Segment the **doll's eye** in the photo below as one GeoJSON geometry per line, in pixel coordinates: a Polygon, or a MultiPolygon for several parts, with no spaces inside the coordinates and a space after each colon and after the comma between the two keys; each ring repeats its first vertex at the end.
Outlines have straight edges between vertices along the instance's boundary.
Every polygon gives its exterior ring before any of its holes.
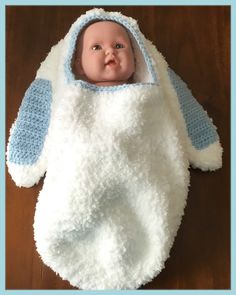
{"type": "Polygon", "coordinates": [[[99,44],[95,44],[97,45],[92,46],[92,50],[101,50],[102,48],[99,44]]]}
{"type": "Polygon", "coordinates": [[[115,46],[116,49],[119,49],[124,48],[124,45],[120,43],[116,43],[115,46]]]}

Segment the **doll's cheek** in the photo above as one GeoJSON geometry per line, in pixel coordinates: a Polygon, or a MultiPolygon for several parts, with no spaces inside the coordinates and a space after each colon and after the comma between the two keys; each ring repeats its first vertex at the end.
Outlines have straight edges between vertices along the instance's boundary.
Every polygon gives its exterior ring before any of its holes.
{"type": "Polygon", "coordinates": [[[76,57],[74,61],[74,65],[73,66],[76,73],[77,74],[81,75],[84,74],[83,68],[81,62],[81,58],[77,57],[76,57]]]}
{"type": "Polygon", "coordinates": [[[80,75],[83,75],[85,73],[82,66],[81,62],[80,61],[78,62],[77,63],[76,65],[77,71],[80,75]]]}

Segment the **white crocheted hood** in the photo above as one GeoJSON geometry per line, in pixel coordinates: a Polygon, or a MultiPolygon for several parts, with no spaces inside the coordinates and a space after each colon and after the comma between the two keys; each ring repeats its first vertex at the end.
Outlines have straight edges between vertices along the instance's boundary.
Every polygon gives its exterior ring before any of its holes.
{"type": "Polygon", "coordinates": [[[125,16],[118,12],[107,12],[102,9],[95,8],[91,10],[87,11],[87,13],[79,17],[72,25],[69,31],[64,39],[63,50],[64,54],[63,69],[64,74],[66,78],[67,82],[72,83],[76,81],[75,77],[72,70],[72,61],[75,50],[76,42],[79,35],[86,26],[93,22],[104,20],[105,21],[113,21],[120,24],[125,27],[130,37],[130,38],[134,52],[136,64],[136,70],[134,76],[134,83],[150,83],[155,84],[159,81],[156,73],[154,69],[154,63],[147,48],[147,41],[146,39],[139,29],[137,21],[130,17],[125,16]]]}

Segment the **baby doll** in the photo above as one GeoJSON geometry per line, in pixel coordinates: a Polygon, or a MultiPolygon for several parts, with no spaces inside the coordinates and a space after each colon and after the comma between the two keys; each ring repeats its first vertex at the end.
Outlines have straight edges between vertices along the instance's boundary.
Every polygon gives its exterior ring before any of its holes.
{"type": "Polygon", "coordinates": [[[38,182],[41,176],[47,171],[36,207],[34,223],[34,236],[38,252],[45,264],[74,286],[85,289],[132,289],[137,288],[153,279],[163,269],[181,222],[187,197],[189,181],[189,165],[205,170],[215,170],[222,166],[222,149],[216,129],[208,115],[194,98],[184,82],[169,68],[167,63],[151,42],[146,39],[140,31],[136,21],[117,12],[107,12],[102,9],[92,9],[77,19],[63,40],[54,46],[37,72],[36,78],[26,92],[16,120],[11,129],[7,152],[7,163],[10,174],[17,185],[29,187],[38,182]]]}
{"type": "Polygon", "coordinates": [[[89,25],[84,31],[80,38],[79,38],[76,51],[75,62],[73,66],[75,74],[78,78],[99,86],[107,86],[120,85],[128,82],[135,70],[135,64],[132,46],[127,32],[124,27],[123,27],[117,23],[109,21],[100,21],[89,25]]]}

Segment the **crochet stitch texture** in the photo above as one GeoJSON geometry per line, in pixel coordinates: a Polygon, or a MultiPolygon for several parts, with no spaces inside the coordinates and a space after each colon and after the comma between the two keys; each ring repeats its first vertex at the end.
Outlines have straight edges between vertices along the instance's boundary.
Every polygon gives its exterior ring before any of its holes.
{"type": "Polygon", "coordinates": [[[191,92],[183,81],[172,69],[168,68],[168,73],[170,77],[172,84],[176,91],[180,105],[186,124],[188,133],[194,147],[199,150],[203,149],[220,139],[219,138],[216,129],[212,122],[203,108],[194,98],[191,92]]]}
{"type": "Polygon", "coordinates": [[[16,164],[23,165],[31,165],[37,161],[40,155],[43,148],[45,137],[47,133],[50,120],[50,108],[52,97],[52,91],[51,82],[44,79],[37,79],[32,82],[30,86],[27,90],[24,97],[20,108],[18,117],[13,128],[9,148],[9,161],[16,164]]]}

